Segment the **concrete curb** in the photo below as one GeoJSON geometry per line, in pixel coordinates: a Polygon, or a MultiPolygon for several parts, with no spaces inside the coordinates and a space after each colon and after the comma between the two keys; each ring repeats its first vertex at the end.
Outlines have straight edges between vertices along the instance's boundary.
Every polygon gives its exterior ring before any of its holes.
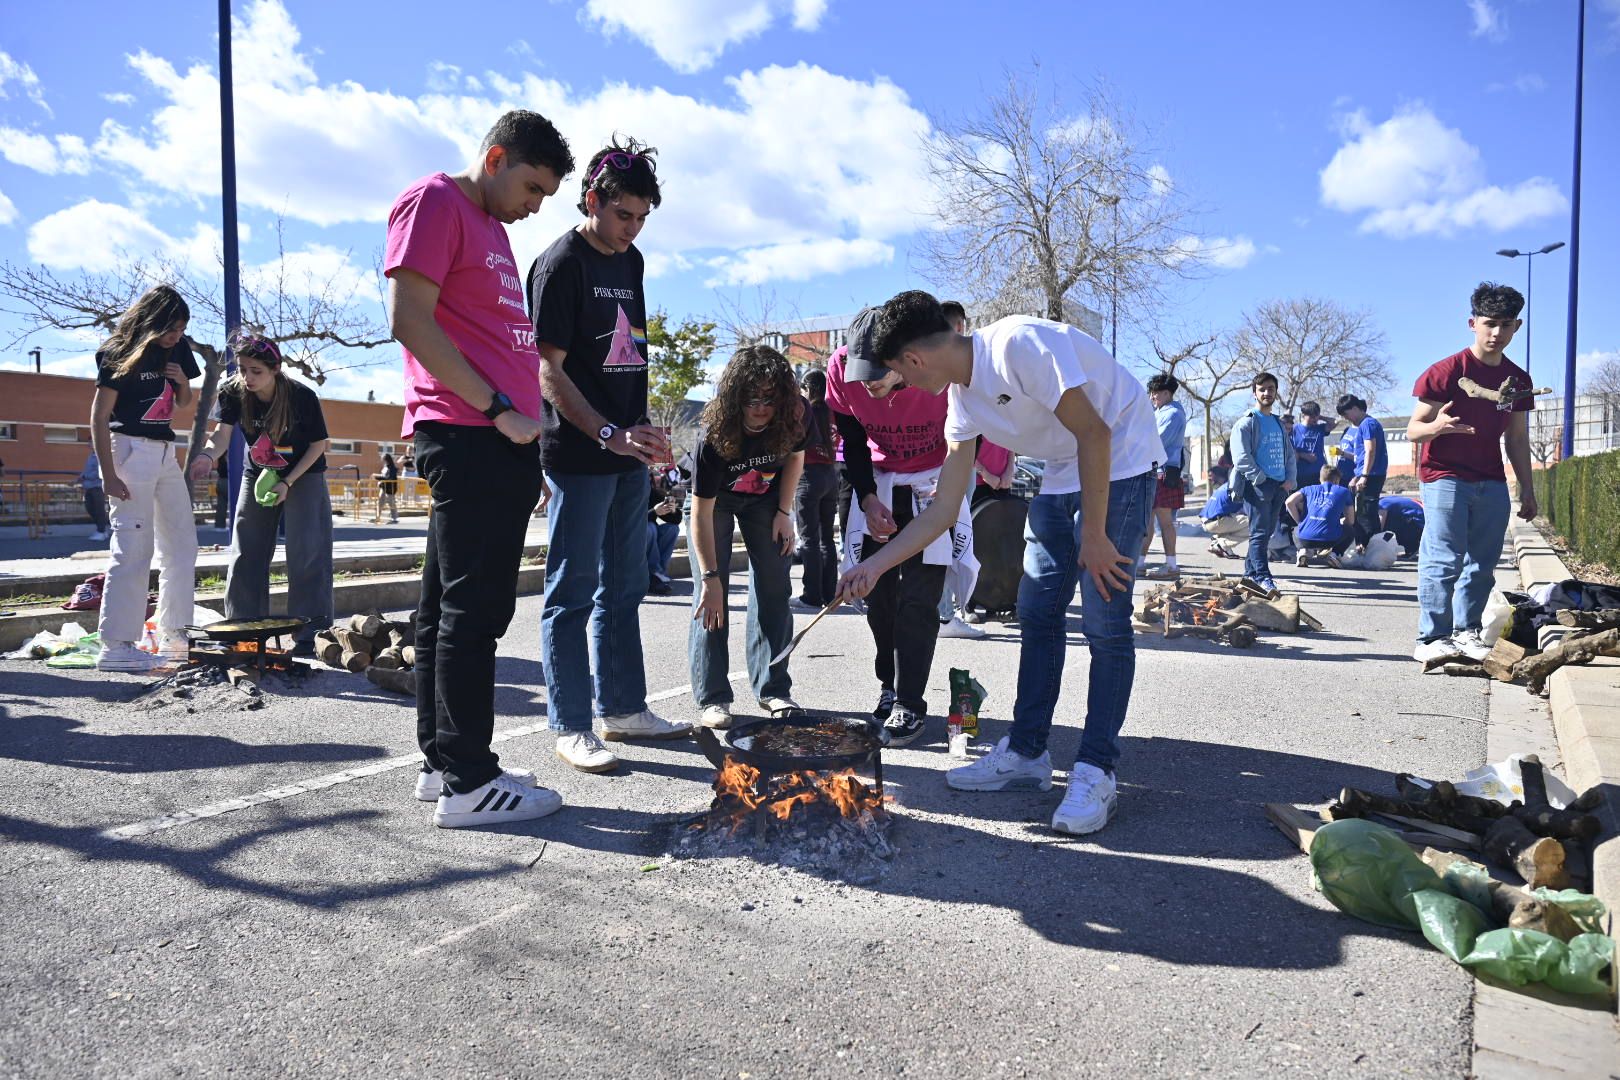
{"type": "MultiPolygon", "coordinates": [[[[1593,893],[1607,904],[1609,933],[1614,937],[1620,908],[1620,658],[1600,658],[1589,665],[1560,667],[1548,681],[1549,703],[1567,781],[1577,793],[1592,787],[1602,787],[1606,798],[1598,810],[1605,829],[1593,849],[1593,893]]],[[[1515,519],[1509,531],[1524,589],[1573,577],[1535,526],[1515,519]]]]}
{"type": "MultiPolygon", "coordinates": [[[[406,610],[415,608],[420,590],[420,573],[405,573],[334,582],[334,618],[370,610],[406,610]]],[[[68,611],[53,607],[25,611],[0,619],[0,652],[10,652],[41,631],[57,631],[65,622],[76,621],[93,631],[99,613],[68,611]]],[[[532,595],[543,591],[544,567],[524,566],[519,570],[517,595],[532,595]]],[[[690,577],[689,556],[678,551],[670,560],[671,577],[690,577]]],[[[270,589],[271,614],[285,613],[286,585],[278,584],[270,589]]],[[[223,590],[210,590],[196,594],[196,603],[216,608],[223,599],[223,590]]],[[[745,548],[734,546],[730,569],[734,571],[746,568],[747,558],[745,548]]]]}

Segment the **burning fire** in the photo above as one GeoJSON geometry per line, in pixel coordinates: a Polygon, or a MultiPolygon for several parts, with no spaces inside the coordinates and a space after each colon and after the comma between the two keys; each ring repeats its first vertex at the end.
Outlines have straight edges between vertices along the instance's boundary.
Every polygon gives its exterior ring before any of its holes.
{"type": "Polygon", "coordinates": [[[770,777],[762,787],[760,770],[728,756],[715,778],[716,810],[730,810],[732,830],[738,828],[751,814],[764,812],[781,821],[791,820],[797,808],[820,804],[830,807],[842,818],[858,818],[862,813],[880,808],[886,799],[870,790],[850,768],[826,774],[811,770],[786,773],[770,777]]]}
{"type": "Polygon", "coordinates": [[[1222,597],[1212,594],[1205,603],[1197,604],[1175,597],[1168,598],[1171,614],[1174,621],[1196,625],[1206,625],[1221,622],[1218,615],[1222,597]]]}

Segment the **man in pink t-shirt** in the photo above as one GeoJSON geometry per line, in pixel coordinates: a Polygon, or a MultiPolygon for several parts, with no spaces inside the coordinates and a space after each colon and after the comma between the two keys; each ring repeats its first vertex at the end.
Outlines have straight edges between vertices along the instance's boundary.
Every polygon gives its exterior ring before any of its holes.
{"type": "Polygon", "coordinates": [[[1419,468],[1425,523],[1419,551],[1419,631],[1414,657],[1423,662],[1457,654],[1480,660],[1491,651],[1480,635],[1484,609],[1490,593],[1509,518],[1510,500],[1503,464],[1503,443],[1519,487],[1519,517],[1531,521],[1538,511],[1532,479],[1527,416],[1533,405],[1529,375],[1503,355],[1522,321],[1523,297],[1515,288],[1487,282],[1479,285],[1470,298],[1473,345],[1430,366],[1418,379],[1413,391],[1418,403],[1406,429],[1409,441],[1420,448],[1419,468]],[[1514,390],[1503,403],[1471,395],[1460,383],[1466,378],[1487,391],[1514,390]]]}
{"type": "MultiPolygon", "coordinates": [[[[946,450],[944,433],[947,398],[907,388],[887,369],[869,359],[876,308],[859,313],[849,329],[849,344],[829,358],[827,402],[843,440],[845,473],[854,491],[847,544],[860,541],[857,562],[874,552],[931,500],[946,450]]],[[[882,689],[873,717],[883,722],[891,745],[906,745],[922,734],[927,713],[925,691],[939,632],[938,609],[949,567],[951,546],[948,532],[942,551],[921,552],[884,575],[865,599],[867,621],[876,646],[875,673],[882,689]]]]}
{"type": "Polygon", "coordinates": [[[406,399],[403,435],[414,438],[415,463],[430,486],[433,501],[416,623],[417,737],[424,759],[416,784],[416,798],[437,803],[433,822],[442,827],[481,826],[541,817],[561,807],[559,795],[536,785],[533,773],[502,769],[492,747],[496,645],[514,614],[517,579],[527,523],[541,493],[539,356],[505,226],[533,214],[575,166],[566,142],[551,123],[538,114],[517,109],[502,116],[484,139],[477,159],[460,174],[433,173],[411,185],[396,199],[389,216],[384,268],[390,282],[391,329],[404,348],[406,399]]]}

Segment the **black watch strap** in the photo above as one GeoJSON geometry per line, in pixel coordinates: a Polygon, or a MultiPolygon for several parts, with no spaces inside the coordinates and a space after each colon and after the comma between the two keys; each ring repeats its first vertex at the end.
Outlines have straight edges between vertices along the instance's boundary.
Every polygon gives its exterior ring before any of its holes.
{"type": "Polygon", "coordinates": [[[501,413],[512,410],[514,407],[509,397],[502,392],[498,391],[494,393],[491,405],[483,411],[483,415],[491,421],[495,420],[501,413]]]}

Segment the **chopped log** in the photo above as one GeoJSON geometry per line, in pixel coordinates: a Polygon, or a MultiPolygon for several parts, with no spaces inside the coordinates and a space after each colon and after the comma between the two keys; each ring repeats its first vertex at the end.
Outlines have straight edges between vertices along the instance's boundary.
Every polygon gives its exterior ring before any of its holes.
{"type": "Polygon", "coordinates": [[[1409,803],[1443,806],[1482,818],[1492,820],[1503,816],[1509,811],[1506,805],[1483,797],[1459,794],[1452,782],[1444,780],[1429,782],[1402,772],[1396,776],[1396,787],[1403,800],[1409,803]]]}
{"type": "Polygon", "coordinates": [[[1515,870],[1531,888],[1545,887],[1560,889],[1568,886],[1568,877],[1564,870],[1565,850],[1555,838],[1535,836],[1517,817],[1509,815],[1494,822],[1484,836],[1483,854],[1491,864],[1515,870]]]}
{"type": "MultiPolygon", "coordinates": [[[[1596,815],[1575,807],[1561,809],[1552,807],[1547,796],[1544,770],[1538,756],[1532,754],[1524,757],[1520,763],[1525,797],[1523,803],[1514,805],[1510,810],[1534,835],[1561,839],[1594,840],[1601,830],[1602,823],[1596,815]]],[[[1587,801],[1589,809],[1596,805],[1591,798],[1598,789],[1592,789],[1577,798],[1576,802],[1587,801]]]]}
{"type": "Polygon", "coordinates": [[[1488,679],[1489,675],[1478,663],[1453,660],[1442,664],[1439,670],[1441,674],[1449,676],[1488,679]]]}
{"type": "Polygon", "coordinates": [[[367,679],[379,687],[402,695],[414,697],[416,692],[414,673],[406,670],[386,669],[371,665],[365,671],[367,679]]]}
{"type": "Polygon", "coordinates": [[[371,666],[372,660],[371,653],[343,649],[339,657],[338,666],[350,672],[359,672],[365,670],[371,666]]]}
{"type": "Polygon", "coordinates": [[[1426,822],[1434,822],[1475,835],[1484,836],[1492,824],[1491,819],[1469,813],[1456,807],[1423,802],[1407,802],[1351,788],[1341,790],[1338,800],[1329,807],[1329,812],[1336,820],[1346,817],[1364,817],[1370,812],[1414,818],[1426,822]]]}
{"type": "Polygon", "coordinates": [[[323,663],[334,667],[342,666],[343,647],[337,642],[328,640],[319,644],[317,648],[317,655],[323,663]]]}
{"type": "Polygon", "coordinates": [[[375,612],[352,615],[344,628],[362,637],[369,639],[375,638],[384,629],[385,621],[375,612]]]}
{"type": "Polygon", "coordinates": [[[408,668],[414,668],[416,661],[416,651],[414,645],[406,645],[400,650],[403,667],[408,668]]]}
{"type": "Polygon", "coordinates": [[[1294,596],[1282,596],[1275,600],[1248,599],[1232,610],[1244,616],[1252,623],[1262,629],[1290,633],[1298,632],[1301,619],[1299,600],[1294,596]]]}
{"type": "Polygon", "coordinates": [[[401,651],[396,648],[388,648],[378,653],[373,659],[372,664],[386,670],[397,670],[404,667],[401,651]]]}
{"type": "Polygon", "coordinates": [[[1587,663],[1599,656],[1620,656],[1620,626],[1595,633],[1568,638],[1544,652],[1526,658],[1515,665],[1513,670],[1515,678],[1524,680],[1532,691],[1538,693],[1542,690],[1548,677],[1562,665],[1574,663],[1587,663]]]}
{"type": "Polygon", "coordinates": [[[1497,640],[1491,651],[1482,662],[1483,670],[1498,681],[1510,682],[1514,680],[1513,667],[1525,657],[1527,650],[1504,637],[1497,640]]]}
{"type": "Polygon", "coordinates": [[[1590,611],[1579,611],[1567,609],[1556,612],[1555,617],[1560,625],[1592,631],[1599,631],[1620,626],[1620,608],[1610,608],[1590,611]]]}
{"type": "MultiPolygon", "coordinates": [[[[1560,905],[1540,900],[1527,890],[1493,879],[1486,886],[1490,899],[1490,913],[1500,922],[1514,928],[1539,930],[1566,942],[1581,932],[1572,918],[1560,905]]],[[[1423,862],[1443,876],[1451,866],[1458,864],[1473,866],[1483,873],[1489,873],[1479,863],[1451,853],[1430,849],[1419,854],[1423,862]]]]}

